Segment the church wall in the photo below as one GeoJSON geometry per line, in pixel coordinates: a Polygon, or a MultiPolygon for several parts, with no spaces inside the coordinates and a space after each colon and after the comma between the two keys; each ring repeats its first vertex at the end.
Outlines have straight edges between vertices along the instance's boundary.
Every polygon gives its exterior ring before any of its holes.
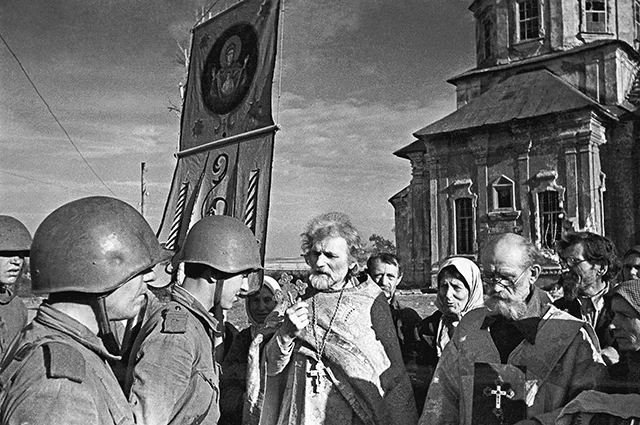
{"type": "Polygon", "coordinates": [[[605,234],[614,241],[621,256],[630,247],[640,243],[640,187],[637,183],[640,179],[640,155],[636,147],[640,142],[638,124],[633,121],[624,121],[616,125],[608,134],[610,142],[600,148],[602,168],[606,176],[606,189],[604,200],[605,234]]]}
{"type": "MultiPolygon", "coordinates": [[[[581,54],[565,55],[551,59],[544,64],[548,70],[591,98],[605,104],[621,104],[633,83],[636,73],[637,61],[617,45],[610,44],[597,49],[583,51],[581,54]]],[[[457,82],[456,89],[458,108],[469,102],[509,76],[526,69],[526,67],[513,67],[500,72],[479,74],[457,82]]],[[[529,65],[529,68],[539,68],[540,64],[529,65]]]]}

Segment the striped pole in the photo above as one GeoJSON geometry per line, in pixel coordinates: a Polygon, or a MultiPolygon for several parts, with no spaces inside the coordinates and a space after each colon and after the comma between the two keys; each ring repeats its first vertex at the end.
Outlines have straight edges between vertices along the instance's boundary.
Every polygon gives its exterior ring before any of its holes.
{"type": "Polygon", "coordinates": [[[180,229],[185,207],[188,188],[189,183],[186,181],[182,183],[179,194],[174,217],[167,242],[165,246],[166,249],[176,251],[176,246],[177,240],[180,229]]]}
{"type": "Polygon", "coordinates": [[[250,172],[250,175],[248,188],[246,205],[244,223],[246,225],[255,233],[256,222],[257,202],[258,189],[259,175],[259,169],[255,169],[250,172]]]}

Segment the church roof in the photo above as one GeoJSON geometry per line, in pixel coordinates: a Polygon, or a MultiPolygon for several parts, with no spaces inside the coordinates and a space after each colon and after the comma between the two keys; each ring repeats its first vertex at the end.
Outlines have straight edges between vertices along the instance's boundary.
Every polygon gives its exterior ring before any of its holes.
{"type": "Polygon", "coordinates": [[[614,116],[608,110],[546,69],[533,71],[514,75],[502,82],[497,84],[484,93],[445,117],[416,132],[414,136],[418,137],[458,131],[488,125],[493,125],[512,121],[532,118],[544,115],[586,108],[591,108],[599,110],[609,116],[614,116]]]}

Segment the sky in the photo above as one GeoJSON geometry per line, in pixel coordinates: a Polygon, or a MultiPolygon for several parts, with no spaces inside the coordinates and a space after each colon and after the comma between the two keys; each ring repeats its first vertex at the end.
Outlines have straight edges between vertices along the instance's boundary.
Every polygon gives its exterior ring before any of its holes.
{"type": "MultiPolygon", "coordinates": [[[[91,195],[115,196],[138,208],[140,204],[140,163],[146,163],[145,216],[154,230],[158,229],[174,171],[179,140],[179,116],[173,108],[181,108],[179,85],[185,74],[183,49],[187,47],[197,12],[214,2],[199,0],[0,0],[0,34],[11,50],[0,40],[0,214],[12,215],[24,222],[32,233],[50,212],[69,201],[91,195]],[[24,69],[38,91],[34,89],[20,67],[24,69]]],[[[455,110],[455,87],[445,81],[475,66],[473,17],[468,8],[472,0],[285,0],[281,24],[283,31],[273,88],[274,120],[281,130],[276,133],[266,254],[266,258],[298,256],[300,252],[300,234],[308,219],[323,212],[340,211],[348,214],[364,239],[376,233],[394,241],[394,210],[388,199],[408,185],[411,178],[410,162],[392,153],[416,140],[411,134],[455,110]]]]}

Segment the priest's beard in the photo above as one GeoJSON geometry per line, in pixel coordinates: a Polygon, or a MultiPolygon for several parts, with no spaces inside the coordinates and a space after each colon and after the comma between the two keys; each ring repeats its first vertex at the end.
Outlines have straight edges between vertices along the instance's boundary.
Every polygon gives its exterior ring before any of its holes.
{"type": "Polygon", "coordinates": [[[523,301],[506,300],[492,296],[485,300],[485,305],[489,311],[489,315],[494,316],[502,316],[511,320],[517,320],[525,316],[527,304],[523,301]]]}
{"type": "Polygon", "coordinates": [[[338,284],[332,279],[332,277],[326,274],[316,273],[312,273],[309,277],[309,281],[312,287],[320,291],[324,291],[332,289],[338,284]]]}

